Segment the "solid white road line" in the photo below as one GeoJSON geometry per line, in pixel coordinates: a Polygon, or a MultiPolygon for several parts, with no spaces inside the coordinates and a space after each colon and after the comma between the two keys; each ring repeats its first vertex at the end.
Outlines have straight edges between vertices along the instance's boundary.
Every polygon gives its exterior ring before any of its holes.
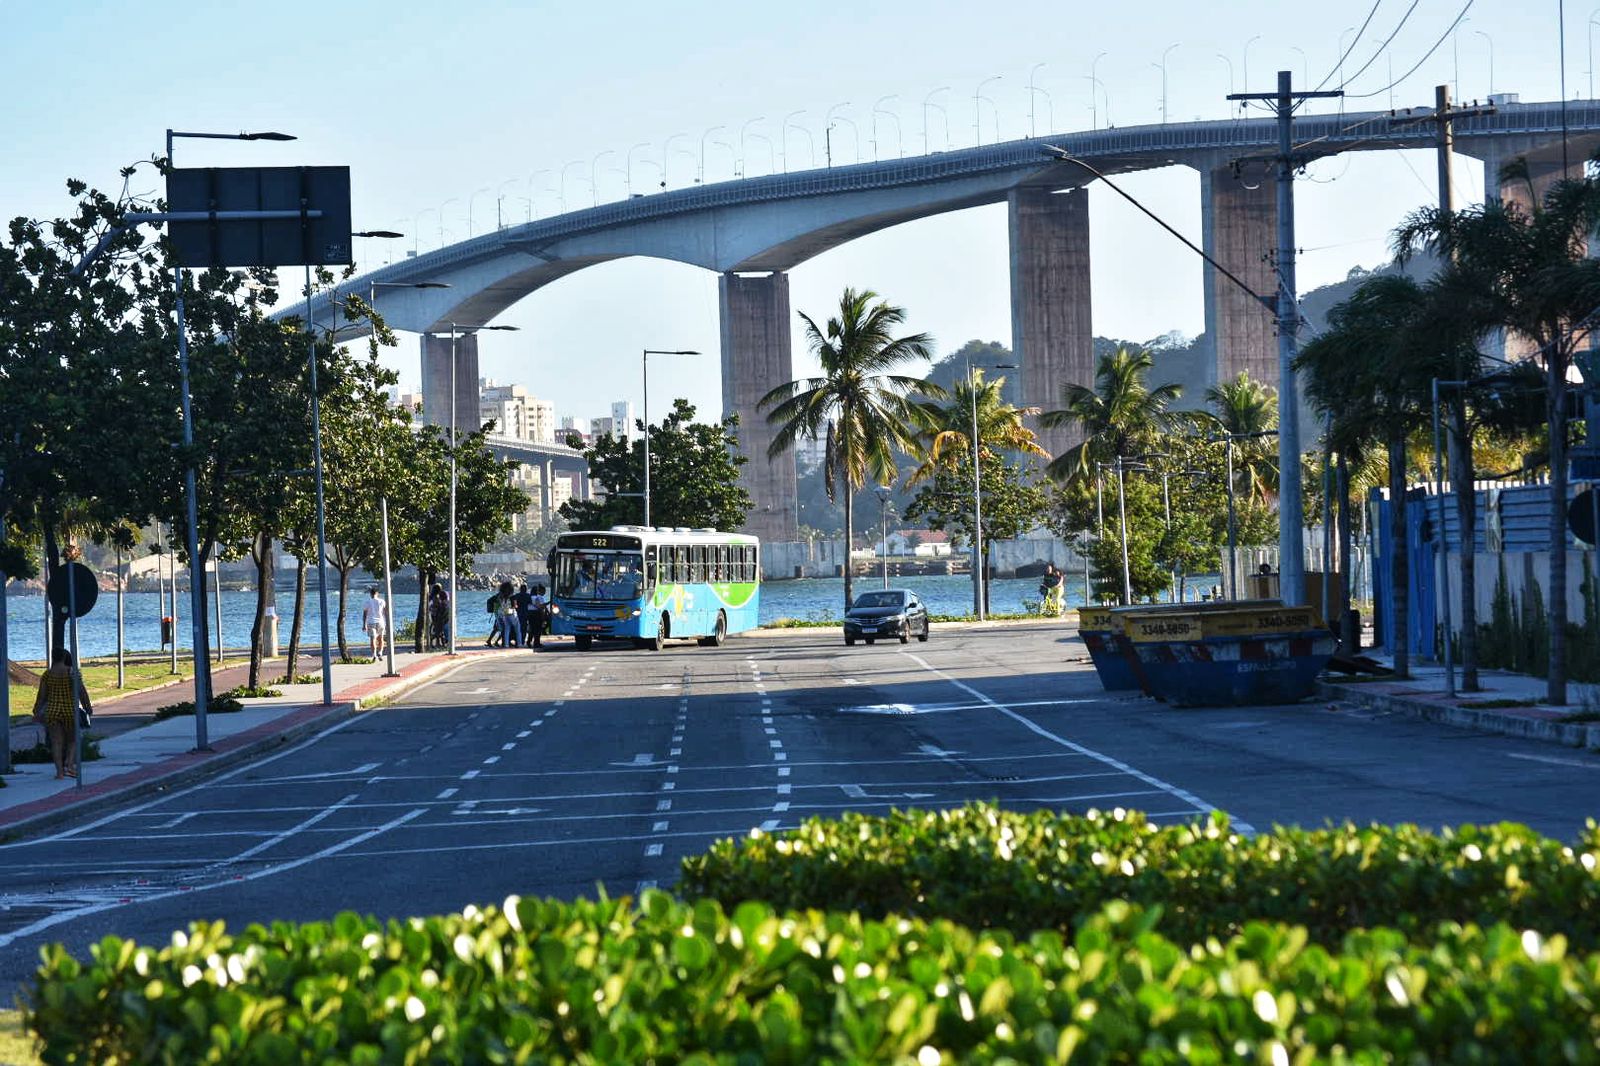
{"type": "MultiPolygon", "coordinates": [[[[1087,756],[1132,776],[1184,802],[1192,804],[1199,813],[1210,814],[1220,809],[1187,791],[1137,769],[1121,761],[1066,739],[1048,730],[1006,705],[994,700],[977,689],[929,663],[918,655],[902,651],[900,654],[921,666],[924,670],[949,682],[983,704],[1005,715],[1035,734],[1065,748],[1087,756]]],[[[1231,825],[1242,833],[1253,834],[1255,830],[1250,824],[1241,820],[1234,820],[1231,825]]]]}

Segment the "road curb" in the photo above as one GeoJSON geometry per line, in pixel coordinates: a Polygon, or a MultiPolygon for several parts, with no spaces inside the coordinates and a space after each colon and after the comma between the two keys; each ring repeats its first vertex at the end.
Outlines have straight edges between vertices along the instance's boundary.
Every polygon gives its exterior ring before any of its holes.
{"type": "Polygon", "coordinates": [[[1600,727],[1583,723],[1575,723],[1499,713],[1493,710],[1448,705],[1429,700],[1382,692],[1364,691],[1365,686],[1317,681],[1316,690],[1318,697],[1353,703],[1371,709],[1400,713],[1418,719],[1456,727],[1592,750],[1600,750],[1600,727]]]}
{"type": "MultiPolygon", "coordinates": [[[[474,655],[429,662],[415,673],[390,680],[386,685],[342,699],[327,708],[317,705],[284,717],[292,720],[284,728],[204,757],[189,752],[156,765],[149,775],[76,802],[68,800],[57,808],[15,821],[0,821],[0,842],[9,842],[108,811],[133,800],[192,784],[260,757],[323,730],[377,702],[390,700],[472,663],[474,655]],[[158,767],[173,763],[182,764],[163,773],[158,767]]],[[[368,681],[346,690],[343,696],[367,685],[368,681]]],[[[133,776],[144,772],[141,768],[122,776],[133,776]]]]}

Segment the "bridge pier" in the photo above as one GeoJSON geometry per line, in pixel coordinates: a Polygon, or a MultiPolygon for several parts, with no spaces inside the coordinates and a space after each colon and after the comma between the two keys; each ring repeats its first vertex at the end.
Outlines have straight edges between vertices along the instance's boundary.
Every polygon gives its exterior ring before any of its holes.
{"type": "Polygon", "coordinates": [[[793,380],[791,316],[787,273],[775,272],[761,277],[728,273],[721,274],[719,288],[723,413],[739,417],[737,435],[748,462],[741,468],[741,482],[755,502],[743,530],[767,541],[792,541],[798,539],[797,488],[795,461],[792,451],[770,460],[766,450],[775,436],[757,402],[771,389],[793,380]]]}
{"type": "MultiPolygon", "coordinates": [[[[421,348],[421,362],[424,423],[448,428],[450,421],[451,367],[451,335],[423,333],[421,348]]],[[[479,378],[479,362],[477,338],[475,334],[457,334],[455,340],[456,381],[456,424],[458,436],[463,436],[480,428],[479,378]]]]}
{"type": "MultiPolygon", "coordinates": [[[[1200,166],[1202,185],[1202,244],[1205,251],[1259,294],[1272,297],[1277,286],[1274,266],[1277,218],[1274,177],[1270,164],[1246,162],[1236,171],[1231,163],[1210,160],[1200,166]]],[[[1203,271],[1205,330],[1211,346],[1208,386],[1228,381],[1245,371],[1254,380],[1278,388],[1279,374],[1276,329],[1272,312],[1209,264],[1203,271]]],[[[1185,397],[1196,405],[1203,403],[1203,396],[1185,397]]]]}
{"type": "MultiPolygon", "coordinates": [[[[1050,410],[1059,407],[1062,387],[1069,383],[1092,385],[1094,377],[1089,231],[1088,191],[1082,187],[1059,193],[1043,186],[1019,186],[1008,193],[1012,342],[1021,372],[1008,375],[1007,394],[1008,402],[1050,410]]],[[[1055,457],[1080,441],[1081,434],[1069,428],[1046,430],[1034,426],[1042,447],[1055,457]]]]}

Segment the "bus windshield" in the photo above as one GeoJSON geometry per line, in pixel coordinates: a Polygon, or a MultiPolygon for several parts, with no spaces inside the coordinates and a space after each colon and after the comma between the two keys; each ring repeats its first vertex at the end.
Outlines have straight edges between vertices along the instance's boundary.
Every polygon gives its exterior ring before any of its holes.
{"type": "Polygon", "coordinates": [[[558,553],[554,592],[557,597],[619,601],[636,600],[643,594],[643,573],[641,555],[636,553],[564,551],[558,553]]]}

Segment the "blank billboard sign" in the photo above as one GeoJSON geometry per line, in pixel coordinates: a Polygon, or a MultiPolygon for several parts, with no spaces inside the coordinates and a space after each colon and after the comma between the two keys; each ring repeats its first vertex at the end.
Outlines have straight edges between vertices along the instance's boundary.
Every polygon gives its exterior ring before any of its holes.
{"type": "Polygon", "coordinates": [[[182,168],[169,171],[167,187],[168,210],[173,213],[264,212],[293,212],[292,217],[268,219],[210,219],[169,223],[169,234],[179,265],[186,267],[277,267],[303,265],[344,265],[352,262],[349,167],[240,167],[236,168],[182,168]],[[311,217],[304,212],[320,212],[320,217],[311,217]]]}

